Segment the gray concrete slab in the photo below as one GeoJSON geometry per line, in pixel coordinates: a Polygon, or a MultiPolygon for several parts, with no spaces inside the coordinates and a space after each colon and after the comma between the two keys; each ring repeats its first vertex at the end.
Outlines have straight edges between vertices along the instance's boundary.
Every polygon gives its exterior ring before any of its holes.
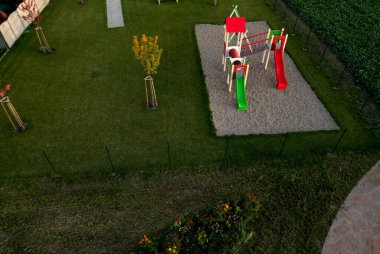
{"type": "Polygon", "coordinates": [[[107,9],[107,18],[108,28],[124,27],[124,22],[122,8],[121,1],[119,0],[108,0],[106,1],[107,9]]]}
{"type": "Polygon", "coordinates": [[[322,252],[324,254],[380,254],[380,160],[359,182],[357,186],[353,188],[336,217],[328,233],[322,252]]]}

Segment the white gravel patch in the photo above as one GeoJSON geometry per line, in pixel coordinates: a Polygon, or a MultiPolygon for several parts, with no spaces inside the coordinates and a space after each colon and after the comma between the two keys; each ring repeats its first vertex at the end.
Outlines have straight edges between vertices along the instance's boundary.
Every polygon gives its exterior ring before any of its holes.
{"type": "MultiPolygon", "coordinates": [[[[195,26],[196,35],[201,56],[202,66],[206,81],[213,121],[218,136],[231,135],[268,134],[309,131],[330,130],[339,129],[339,127],[312,90],[288,54],[284,54],[285,73],[288,83],[287,90],[277,90],[273,52],[271,52],[271,56],[267,70],[264,70],[264,64],[261,64],[262,52],[247,57],[250,67],[246,89],[246,95],[249,109],[245,111],[238,111],[235,84],[230,95],[226,82],[228,72],[223,72],[222,58],[224,29],[222,25],[214,25],[203,24],[195,26]]],[[[246,23],[250,35],[266,31],[270,28],[265,21],[246,23]]]]}

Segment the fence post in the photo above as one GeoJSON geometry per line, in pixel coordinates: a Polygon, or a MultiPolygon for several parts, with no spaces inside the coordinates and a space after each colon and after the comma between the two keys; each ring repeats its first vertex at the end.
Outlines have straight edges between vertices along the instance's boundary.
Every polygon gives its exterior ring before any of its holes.
{"type": "Polygon", "coordinates": [[[171,159],[170,150],[170,146],[169,141],[165,142],[167,143],[167,147],[168,159],[168,165],[170,171],[171,169],[171,159]]]}
{"type": "Polygon", "coordinates": [[[114,173],[115,172],[116,172],[114,165],[112,161],[110,153],[108,148],[106,144],[105,149],[106,150],[108,157],[109,161],[111,165],[111,167],[114,173]]]}
{"type": "Polygon", "coordinates": [[[363,104],[358,114],[360,117],[364,109],[370,98],[370,96],[369,94],[366,100],[363,104]]]}
{"type": "Polygon", "coordinates": [[[278,156],[281,156],[283,151],[288,138],[288,134],[290,133],[286,133],[286,135],[281,148],[280,152],[278,156]]]}
{"type": "Polygon", "coordinates": [[[52,170],[55,171],[55,167],[54,166],[48,157],[45,151],[43,149],[42,152],[44,156],[48,162],[52,170]]]}
{"type": "Polygon", "coordinates": [[[275,1],[274,10],[272,11],[276,12],[276,9],[278,0],[275,1]]]}
{"type": "Polygon", "coordinates": [[[293,31],[292,31],[291,35],[295,35],[295,32],[296,26],[298,22],[299,16],[297,16],[295,23],[293,27],[293,31]]]}
{"type": "Polygon", "coordinates": [[[222,168],[226,163],[228,166],[228,158],[227,160],[228,154],[229,140],[229,136],[227,136],[226,140],[226,144],[224,158],[222,164],[220,168],[222,168]]]}
{"type": "Polygon", "coordinates": [[[285,20],[286,15],[288,6],[285,4],[286,7],[284,13],[282,20],[285,20]]]}
{"type": "Polygon", "coordinates": [[[337,85],[338,87],[340,84],[342,79],[346,69],[345,70],[345,66],[340,76],[339,77],[337,85]]]}
{"type": "Polygon", "coordinates": [[[307,50],[307,47],[306,49],[310,36],[311,32],[311,28],[309,28],[309,32],[306,40],[304,45],[303,50],[307,50]]]}
{"type": "Polygon", "coordinates": [[[342,140],[347,131],[347,128],[345,128],[344,131],[340,137],[338,141],[334,147],[332,152],[335,152],[336,149],[342,140]]]}
{"type": "Polygon", "coordinates": [[[327,45],[326,45],[321,57],[319,64],[318,63],[317,68],[320,68],[323,60],[328,47],[327,45]]]}

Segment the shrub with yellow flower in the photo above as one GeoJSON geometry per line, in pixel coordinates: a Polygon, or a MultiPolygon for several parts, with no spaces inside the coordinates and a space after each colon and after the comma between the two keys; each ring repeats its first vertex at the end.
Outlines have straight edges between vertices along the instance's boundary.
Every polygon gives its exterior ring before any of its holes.
{"type": "Polygon", "coordinates": [[[139,244],[140,248],[147,251],[155,251],[157,249],[156,242],[150,238],[145,234],[144,235],[142,239],[140,239],[139,244]]]}
{"type": "Polygon", "coordinates": [[[133,45],[132,50],[134,55],[137,60],[143,67],[148,76],[145,79],[146,101],[148,109],[154,109],[158,107],[158,104],[155,91],[153,79],[151,75],[157,74],[157,70],[159,66],[162,53],[163,49],[159,48],[158,43],[158,37],[157,35],[153,37],[147,36],[144,34],[142,34],[140,42],[137,36],[133,36],[133,45]],[[150,86],[150,94],[148,93],[147,82],[150,86]]]}

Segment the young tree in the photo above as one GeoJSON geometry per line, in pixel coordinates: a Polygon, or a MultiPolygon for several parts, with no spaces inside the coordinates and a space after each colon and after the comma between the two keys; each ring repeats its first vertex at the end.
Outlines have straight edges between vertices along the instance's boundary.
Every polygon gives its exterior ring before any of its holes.
{"type": "Polygon", "coordinates": [[[10,90],[10,84],[6,84],[4,88],[0,89],[0,103],[8,119],[12,125],[14,129],[18,132],[21,132],[27,128],[27,124],[22,121],[19,115],[10,100],[9,96],[7,96],[7,94],[10,90]]]}
{"type": "Polygon", "coordinates": [[[19,13],[20,18],[26,21],[31,21],[35,27],[35,29],[40,44],[40,48],[42,52],[46,54],[54,52],[53,51],[53,50],[49,45],[43,32],[42,28],[40,24],[42,17],[38,8],[36,4],[35,0],[23,0],[22,4],[18,5],[18,9],[22,12],[21,16],[19,13]]]}
{"type": "Polygon", "coordinates": [[[145,82],[146,98],[147,106],[149,109],[153,109],[158,108],[158,104],[155,91],[153,79],[151,75],[157,74],[157,70],[160,63],[160,59],[163,51],[163,49],[160,49],[157,43],[158,41],[158,36],[149,37],[143,34],[140,42],[137,36],[133,36],[133,45],[132,50],[136,59],[140,62],[148,76],[145,78],[145,82]],[[148,93],[147,82],[149,83],[150,87],[150,97],[148,93]]]}

